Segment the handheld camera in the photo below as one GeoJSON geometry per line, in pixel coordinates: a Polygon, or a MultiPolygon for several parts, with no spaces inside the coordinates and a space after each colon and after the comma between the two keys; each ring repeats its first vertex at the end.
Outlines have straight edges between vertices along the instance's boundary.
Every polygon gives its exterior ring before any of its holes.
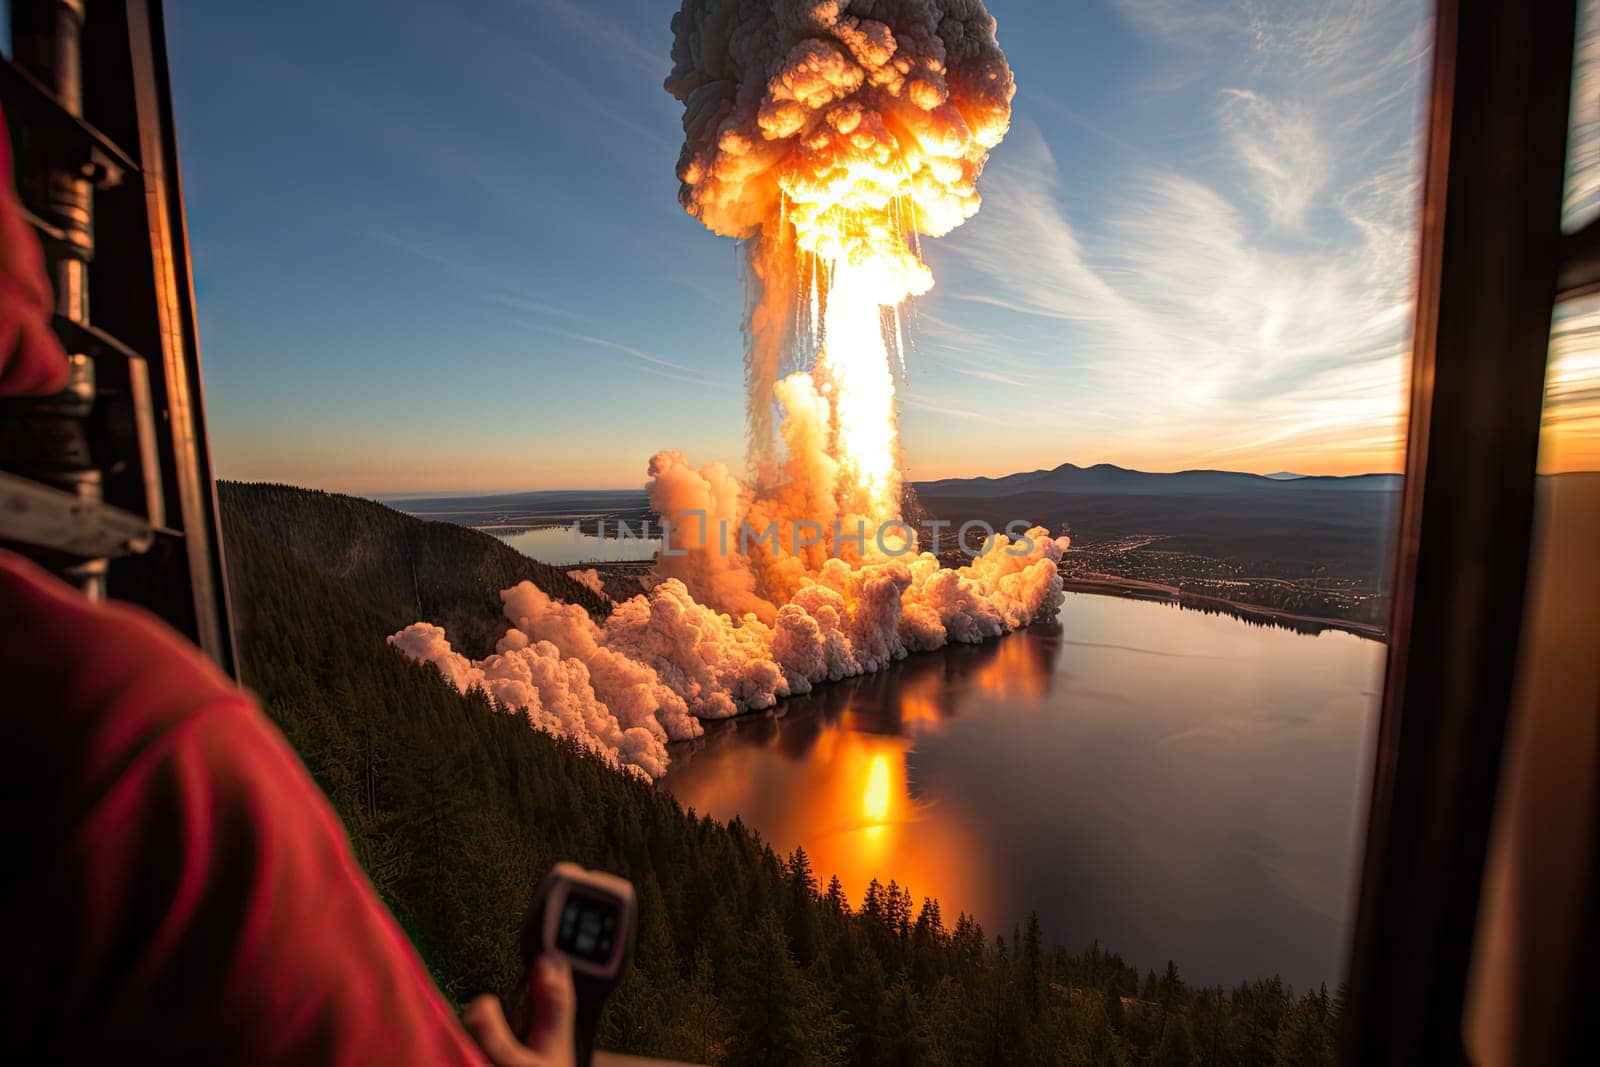
{"type": "MultiPolygon", "coordinates": [[[[633,886],[625,879],[564,862],[556,864],[541,883],[523,923],[519,949],[528,969],[540,955],[551,954],[565,958],[572,970],[576,996],[575,1035],[578,1067],[588,1067],[601,1010],[607,996],[626,972],[633,955],[637,930],[637,902],[633,886]]],[[[518,995],[512,1021],[517,1033],[525,1033],[529,1022],[530,1001],[526,987],[518,995]]]]}

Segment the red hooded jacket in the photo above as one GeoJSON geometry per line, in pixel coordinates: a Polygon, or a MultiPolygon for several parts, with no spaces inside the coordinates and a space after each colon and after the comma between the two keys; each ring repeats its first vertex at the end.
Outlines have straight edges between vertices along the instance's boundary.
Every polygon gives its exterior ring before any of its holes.
{"type": "MultiPolygon", "coordinates": [[[[127,606],[94,604],[24,559],[0,549],[0,772],[9,823],[0,927],[5,1059],[16,1063],[479,1064],[486,1062],[429,979],[423,964],[358,867],[336,816],[282,736],[199,652],[147,613],[127,606]]],[[[0,118],[0,396],[48,394],[65,386],[67,364],[50,326],[51,300],[40,245],[10,192],[10,151],[0,118]]]]}

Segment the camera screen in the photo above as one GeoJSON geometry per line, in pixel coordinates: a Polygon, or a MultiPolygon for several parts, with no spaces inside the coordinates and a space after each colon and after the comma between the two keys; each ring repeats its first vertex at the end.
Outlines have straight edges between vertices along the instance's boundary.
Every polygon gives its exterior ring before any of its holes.
{"type": "Polygon", "coordinates": [[[596,963],[606,963],[611,957],[617,933],[617,908],[613,902],[576,894],[569,894],[564,903],[557,930],[556,947],[568,955],[596,963]]]}

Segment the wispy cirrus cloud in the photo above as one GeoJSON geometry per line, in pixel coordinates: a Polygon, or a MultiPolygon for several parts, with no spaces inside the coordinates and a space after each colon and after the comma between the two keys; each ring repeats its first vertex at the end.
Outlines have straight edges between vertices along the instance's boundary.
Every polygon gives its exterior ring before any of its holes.
{"type": "Polygon", "coordinates": [[[901,397],[901,406],[912,410],[930,413],[938,416],[991,424],[997,426],[1008,426],[1013,424],[1012,420],[989,411],[982,411],[926,399],[914,392],[909,392],[901,397]]]}
{"type": "Polygon", "coordinates": [[[1384,0],[1347,0],[1332,4],[1308,0],[1283,0],[1273,3],[1243,0],[1118,0],[1117,6],[1130,21],[1166,41],[1195,45],[1192,54],[1198,59],[1224,57],[1233,69],[1251,66],[1258,72],[1281,68],[1304,78],[1330,74],[1342,80],[1351,70],[1386,50],[1386,42],[1394,40],[1400,23],[1415,23],[1418,9],[1384,0]]]}
{"type": "Polygon", "coordinates": [[[618,18],[609,17],[585,3],[577,3],[572,0],[522,0],[526,5],[557,20],[570,31],[584,38],[595,47],[624,56],[639,68],[659,73],[664,78],[671,68],[670,51],[662,42],[670,42],[669,19],[663,16],[659,21],[653,47],[635,36],[633,27],[618,18]]]}
{"type": "Polygon", "coordinates": [[[1276,103],[1251,89],[1225,89],[1221,108],[1224,124],[1231,134],[1231,144],[1243,165],[1256,180],[1258,196],[1267,207],[1273,224],[1297,228],[1304,224],[1306,212],[1328,181],[1328,164],[1323,137],[1308,109],[1297,103],[1276,103]]]}
{"type": "Polygon", "coordinates": [[[698,386],[719,386],[725,384],[678,360],[668,358],[638,346],[599,336],[593,331],[601,325],[594,317],[557,303],[531,298],[505,288],[505,280],[501,273],[482,264],[440,251],[426,244],[383,231],[371,231],[368,236],[387,247],[406,253],[451,272],[474,286],[476,298],[495,306],[500,316],[537,333],[554,336],[592,348],[599,348],[625,356],[636,363],[636,370],[698,386]],[[551,319],[586,326],[587,330],[573,329],[553,324],[551,319]]]}
{"type": "Polygon", "coordinates": [[[1567,180],[1563,224],[1569,230],[1577,230],[1600,215],[1600,5],[1589,3],[1580,7],[1573,84],[1572,110],[1567,159],[1567,180]]]}
{"type": "Polygon", "coordinates": [[[1579,470],[1600,471],[1600,297],[1590,296],[1569,301],[1558,308],[1552,332],[1550,363],[1547,373],[1539,462],[1542,473],[1579,470]]]}
{"type": "Polygon", "coordinates": [[[1076,414],[1091,414],[1107,452],[1135,456],[1155,438],[1180,465],[1399,468],[1413,285],[1425,23],[1420,8],[1363,3],[1323,6],[1212,5],[1164,0],[1125,0],[1122,7],[1137,26],[1194,62],[1189,91],[1209,94],[1214,134],[1191,166],[1135,158],[1112,194],[1097,201],[1092,215],[1069,199],[1070,181],[1039,130],[1022,121],[984,179],[984,212],[948,241],[959,275],[945,290],[941,312],[960,321],[959,303],[982,305],[1057,323],[1076,414]]]}
{"type": "Polygon", "coordinates": [[[610,339],[547,325],[537,327],[543,332],[564,338],[586,346],[602,348],[629,357],[634,363],[635,369],[695,385],[710,387],[721,386],[726,387],[726,383],[713,379],[704,373],[681,362],[661,356],[639,347],[610,339]]]}

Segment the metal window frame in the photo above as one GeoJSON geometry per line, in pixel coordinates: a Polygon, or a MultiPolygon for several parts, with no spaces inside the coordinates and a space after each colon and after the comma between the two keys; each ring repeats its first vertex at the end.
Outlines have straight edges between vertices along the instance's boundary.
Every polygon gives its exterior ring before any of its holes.
{"type": "MultiPolygon", "coordinates": [[[[40,234],[52,272],[64,259],[82,260],[84,299],[62,312],[60,276],[55,330],[69,353],[88,364],[93,439],[89,491],[77,494],[43,481],[36,463],[0,454],[0,494],[10,506],[0,536],[70,578],[86,563],[95,570],[84,591],[141,603],[195,642],[228,674],[238,673],[216,494],[207,442],[192,275],[178,163],[162,0],[11,0],[14,58],[0,58],[0,91],[24,189],[24,219],[40,234]],[[82,211],[59,225],[43,192],[63,173],[78,175],[95,186],[82,211]]],[[[0,419],[28,420],[32,413],[25,407],[0,411],[0,419]]]]}
{"type": "Polygon", "coordinates": [[[1464,1063],[1463,1012],[1486,855],[1523,616],[1551,315],[1558,296],[1600,282],[1600,230],[1563,238],[1560,232],[1577,0],[1438,0],[1425,168],[1407,458],[1390,645],[1340,1049],[1344,1064],[1464,1063]]]}
{"type": "MultiPolygon", "coordinates": [[[[1600,290],[1600,228],[1562,237],[1559,230],[1576,6],[1574,0],[1440,0],[1437,9],[1413,355],[1411,411],[1390,646],[1340,1054],[1347,1064],[1462,1062],[1461,1016],[1525,595],[1539,426],[1551,311],[1558,296],[1600,290]]],[[[156,291],[157,326],[136,344],[155,355],[151,368],[173,439],[164,443],[162,472],[183,546],[189,610],[169,614],[227,668],[233,665],[225,576],[204,429],[194,312],[160,0],[89,0],[91,36],[108,23],[121,45],[132,110],[112,133],[138,146],[156,291]]],[[[106,39],[90,36],[85,60],[107,57],[106,39]]],[[[174,573],[164,569],[139,581],[148,590],[174,573]]]]}
{"type": "Polygon", "coordinates": [[[238,674],[218,501],[205,422],[204,395],[187,224],[178,159],[162,0],[126,0],[126,24],[152,263],[155,274],[158,319],[169,409],[169,447],[173,454],[174,498],[183,529],[193,532],[185,541],[197,643],[230,674],[238,674]]]}

